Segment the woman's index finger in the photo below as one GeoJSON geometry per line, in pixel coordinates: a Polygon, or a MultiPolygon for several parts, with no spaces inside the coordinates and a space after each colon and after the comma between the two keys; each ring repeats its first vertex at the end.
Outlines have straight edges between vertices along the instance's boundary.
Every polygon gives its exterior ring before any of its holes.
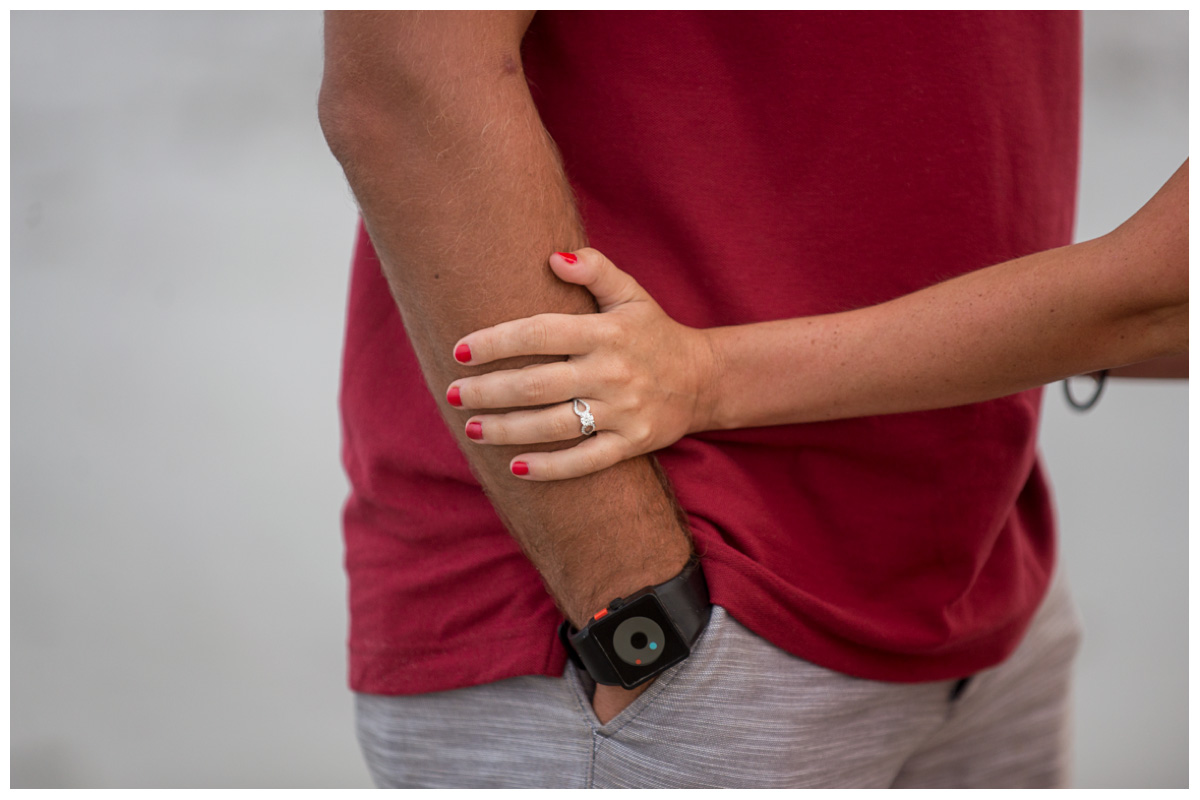
{"type": "Polygon", "coordinates": [[[588,334],[585,319],[593,315],[581,315],[548,313],[501,323],[472,333],[460,340],[455,349],[455,358],[461,363],[476,365],[508,358],[536,355],[580,355],[591,351],[596,336],[588,334]]]}

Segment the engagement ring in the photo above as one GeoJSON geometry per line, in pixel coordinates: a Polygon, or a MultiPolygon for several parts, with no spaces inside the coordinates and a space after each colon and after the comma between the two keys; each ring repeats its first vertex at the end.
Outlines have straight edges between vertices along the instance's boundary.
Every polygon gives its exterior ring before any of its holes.
{"type": "Polygon", "coordinates": [[[596,427],[593,415],[587,402],[577,398],[573,400],[573,410],[575,414],[579,416],[581,424],[581,433],[585,436],[596,433],[596,427]]]}

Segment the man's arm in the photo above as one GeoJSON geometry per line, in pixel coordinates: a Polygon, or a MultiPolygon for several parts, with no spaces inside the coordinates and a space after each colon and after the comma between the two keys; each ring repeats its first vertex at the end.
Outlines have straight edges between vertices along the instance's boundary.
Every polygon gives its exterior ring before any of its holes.
{"type": "MultiPolygon", "coordinates": [[[[524,78],[518,49],[532,12],[333,12],[326,14],[326,64],[318,110],[326,138],[348,177],[429,387],[444,387],[457,378],[484,371],[458,365],[451,355],[454,342],[468,332],[503,321],[548,311],[586,313],[596,309],[587,290],[558,281],[546,264],[551,251],[576,249],[586,242],[554,145],[541,123],[524,78]]],[[[468,447],[463,428],[468,415],[451,407],[439,391],[439,407],[490,499],[566,614],[577,626],[614,598],[678,574],[691,551],[686,526],[659,471],[644,457],[577,481],[540,485],[515,479],[508,469],[517,447],[468,447]]],[[[541,358],[512,359],[509,367],[555,359],[541,358]]]]}

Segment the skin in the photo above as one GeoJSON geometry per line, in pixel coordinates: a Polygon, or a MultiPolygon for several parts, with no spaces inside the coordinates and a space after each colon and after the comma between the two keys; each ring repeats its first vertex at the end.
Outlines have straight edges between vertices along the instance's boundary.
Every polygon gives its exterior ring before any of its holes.
{"type": "MultiPolygon", "coordinates": [[[[329,12],[325,28],[326,61],[318,112],[329,146],[341,164],[357,200],[428,386],[439,387],[484,370],[455,361],[452,345],[469,331],[540,313],[586,314],[596,309],[586,289],[559,281],[545,266],[545,252],[582,247],[586,241],[556,150],[542,125],[522,73],[519,46],[533,12],[329,12]]],[[[600,474],[556,484],[512,480],[513,447],[475,448],[463,433],[467,414],[438,392],[440,411],[501,518],[535,567],[566,617],[579,626],[610,601],[675,576],[687,561],[691,546],[686,523],[660,470],[650,457],[636,457],[600,474]]],[[[598,686],[592,703],[601,723],[610,720],[646,687],[631,690],[598,686]]],[[[560,357],[532,356],[501,362],[510,367],[560,361],[560,357]]]]}
{"type": "Polygon", "coordinates": [[[545,315],[499,325],[464,336],[473,367],[518,354],[566,354],[570,358],[552,368],[504,369],[453,383],[470,409],[519,406],[536,386],[538,404],[548,407],[472,416],[477,444],[504,445],[559,441],[579,436],[579,420],[566,401],[578,397],[588,401],[600,432],[569,449],[553,453],[520,453],[530,468],[525,481],[554,481],[589,474],[633,456],[666,447],[689,433],[925,410],[990,400],[1075,375],[1106,369],[1119,376],[1186,376],[1188,343],[1188,162],[1132,219],[1104,237],[995,265],[876,306],[836,314],[709,329],[693,329],[673,321],[634,280],[593,249],[550,256],[550,266],[563,281],[588,287],[603,313],[587,316],[545,315]]]}

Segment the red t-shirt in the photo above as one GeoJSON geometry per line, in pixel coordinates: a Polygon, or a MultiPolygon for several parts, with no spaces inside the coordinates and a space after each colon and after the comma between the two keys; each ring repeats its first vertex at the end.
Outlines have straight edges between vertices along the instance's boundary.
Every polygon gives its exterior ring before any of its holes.
{"type": "MultiPolygon", "coordinates": [[[[710,327],[833,312],[879,303],[964,272],[1070,242],[1074,215],[1080,87],[1080,19],[1077,13],[540,12],[525,37],[524,64],[535,100],[575,188],[590,242],[635,276],[674,318],[690,326],[710,327]]],[[[1040,390],[947,410],[691,435],[659,454],[703,554],[713,599],[755,633],[797,656],[852,675],[891,681],[937,680],[963,676],[998,663],[1016,647],[1047,587],[1055,555],[1052,506],[1036,449],[1040,390]]],[[[418,693],[467,686],[523,674],[561,675],[564,663],[553,602],[473,478],[426,387],[370,243],[361,234],[353,266],[342,390],[344,461],[353,489],[343,512],[351,607],[350,676],[352,689],[375,693],[418,693]]]]}

